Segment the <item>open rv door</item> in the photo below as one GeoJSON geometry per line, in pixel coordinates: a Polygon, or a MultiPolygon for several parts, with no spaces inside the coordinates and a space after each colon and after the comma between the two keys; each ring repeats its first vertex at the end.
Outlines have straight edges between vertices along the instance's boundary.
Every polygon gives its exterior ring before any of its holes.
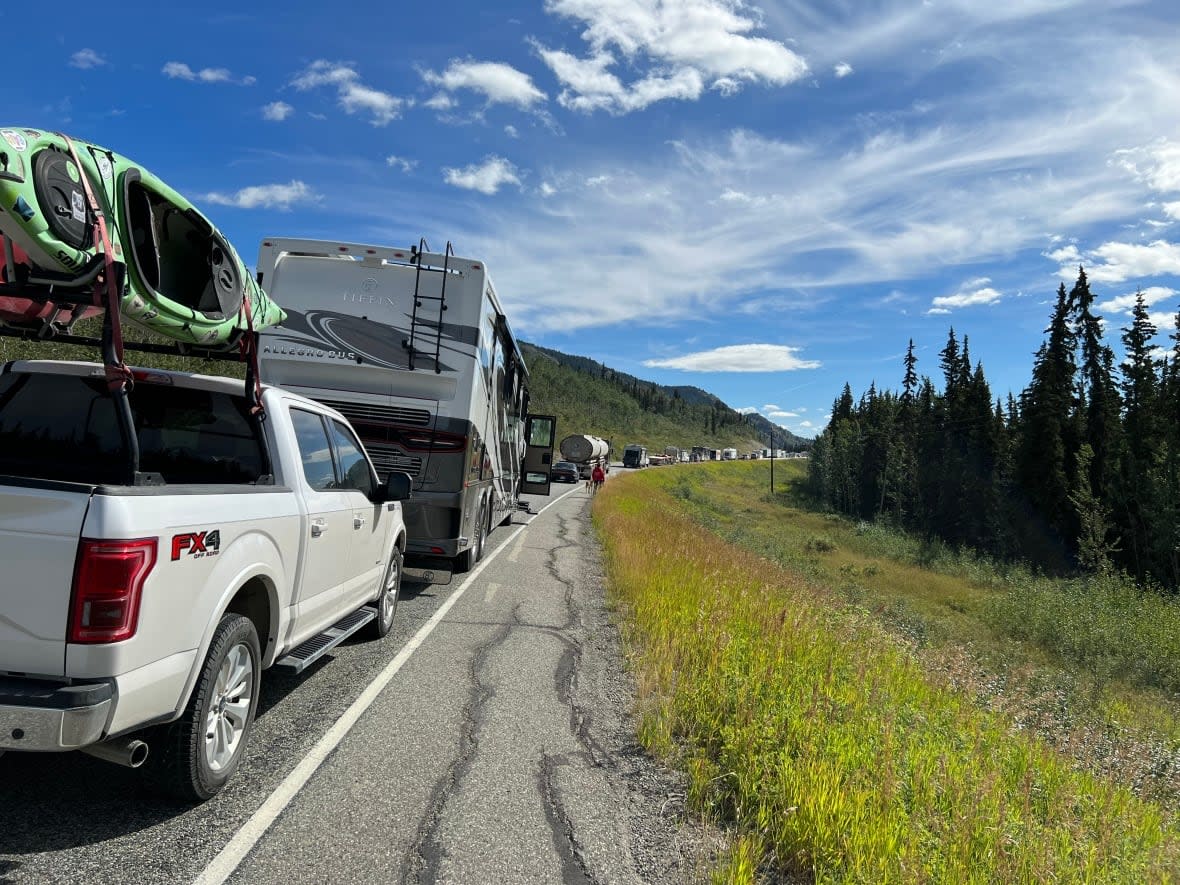
{"type": "Polygon", "coordinates": [[[544,415],[529,415],[526,425],[526,448],[523,465],[523,473],[520,490],[521,494],[550,495],[550,471],[556,427],[556,416],[544,415]]]}

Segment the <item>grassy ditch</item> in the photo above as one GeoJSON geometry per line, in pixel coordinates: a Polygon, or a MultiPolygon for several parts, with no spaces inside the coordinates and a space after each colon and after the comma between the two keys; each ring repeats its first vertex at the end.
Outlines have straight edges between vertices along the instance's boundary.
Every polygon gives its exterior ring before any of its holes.
{"type": "MultiPolygon", "coordinates": [[[[730,827],[735,839],[715,880],[750,883],[769,876],[829,882],[1164,882],[1180,865],[1180,828],[1171,812],[1137,797],[1125,786],[1082,770],[1030,734],[1013,734],[1007,716],[982,710],[967,695],[927,672],[909,646],[822,579],[811,558],[835,553],[820,539],[798,569],[766,557],[771,540],[747,532],[747,549],[719,538],[691,518],[703,488],[661,489],[697,467],[613,479],[595,501],[595,517],[605,543],[612,597],[621,609],[642,699],[640,737],[647,748],[680,764],[689,773],[689,802],[694,811],[730,827]]],[[[757,500],[743,494],[713,505],[731,511],[730,535],[745,526],[740,514],[757,500]]]]}

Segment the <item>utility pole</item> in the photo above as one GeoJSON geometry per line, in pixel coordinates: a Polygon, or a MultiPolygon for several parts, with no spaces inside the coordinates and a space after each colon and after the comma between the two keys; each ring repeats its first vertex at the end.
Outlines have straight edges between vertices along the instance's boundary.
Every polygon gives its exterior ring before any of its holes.
{"type": "Polygon", "coordinates": [[[775,448],[775,441],[773,429],[769,434],[770,440],[770,490],[772,498],[774,494],[774,470],[775,448]]]}

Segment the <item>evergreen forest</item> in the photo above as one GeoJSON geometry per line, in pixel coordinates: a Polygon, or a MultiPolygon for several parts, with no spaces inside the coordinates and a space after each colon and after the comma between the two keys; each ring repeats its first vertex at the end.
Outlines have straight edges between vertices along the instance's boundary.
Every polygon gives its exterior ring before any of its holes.
{"type": "Polygon", "coordinates": [[[848,384],[833,405],[831,421],[812,448],[808,483],[823,506],[855,518],[887,521],[955,545],[970,547],[1002,559],[1021,559],[1052,573],[1126,573],[1139,583],[1175,593],[1180,589],[1180,312],[1167,349],[1152,344],[1156,333],[1142,292],[1137,293],[1130,324],[1120,330],[1125,356],[1117,367],[1083,267],[1070,291],[1060,284],[1043,343],[1035,354],[1029,387],[1004,401],[993,397],[981,363],[972,364],[967,336],[958,339],[952,327],[939,359],[940,390],[929,376],[919,376],[912,338],[906,354],[900,392],[870,387],[857,401],[848,384]]]}

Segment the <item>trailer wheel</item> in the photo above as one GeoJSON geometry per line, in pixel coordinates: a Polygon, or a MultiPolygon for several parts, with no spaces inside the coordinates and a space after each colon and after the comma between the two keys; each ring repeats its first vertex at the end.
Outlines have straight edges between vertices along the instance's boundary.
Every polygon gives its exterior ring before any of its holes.
{"type": "Polygon", "coordinates": [[[204,801],[216,794],[235,772],[244,753],[258,703],[261,671],[261,655],[257,633],[250,618],[231,612],[221,618],[191,697],[180,720],[157,729],[150,742],[153,751],[148,761],[149,775],[157,787],[171,795],[190,802],[204,801]]]}

